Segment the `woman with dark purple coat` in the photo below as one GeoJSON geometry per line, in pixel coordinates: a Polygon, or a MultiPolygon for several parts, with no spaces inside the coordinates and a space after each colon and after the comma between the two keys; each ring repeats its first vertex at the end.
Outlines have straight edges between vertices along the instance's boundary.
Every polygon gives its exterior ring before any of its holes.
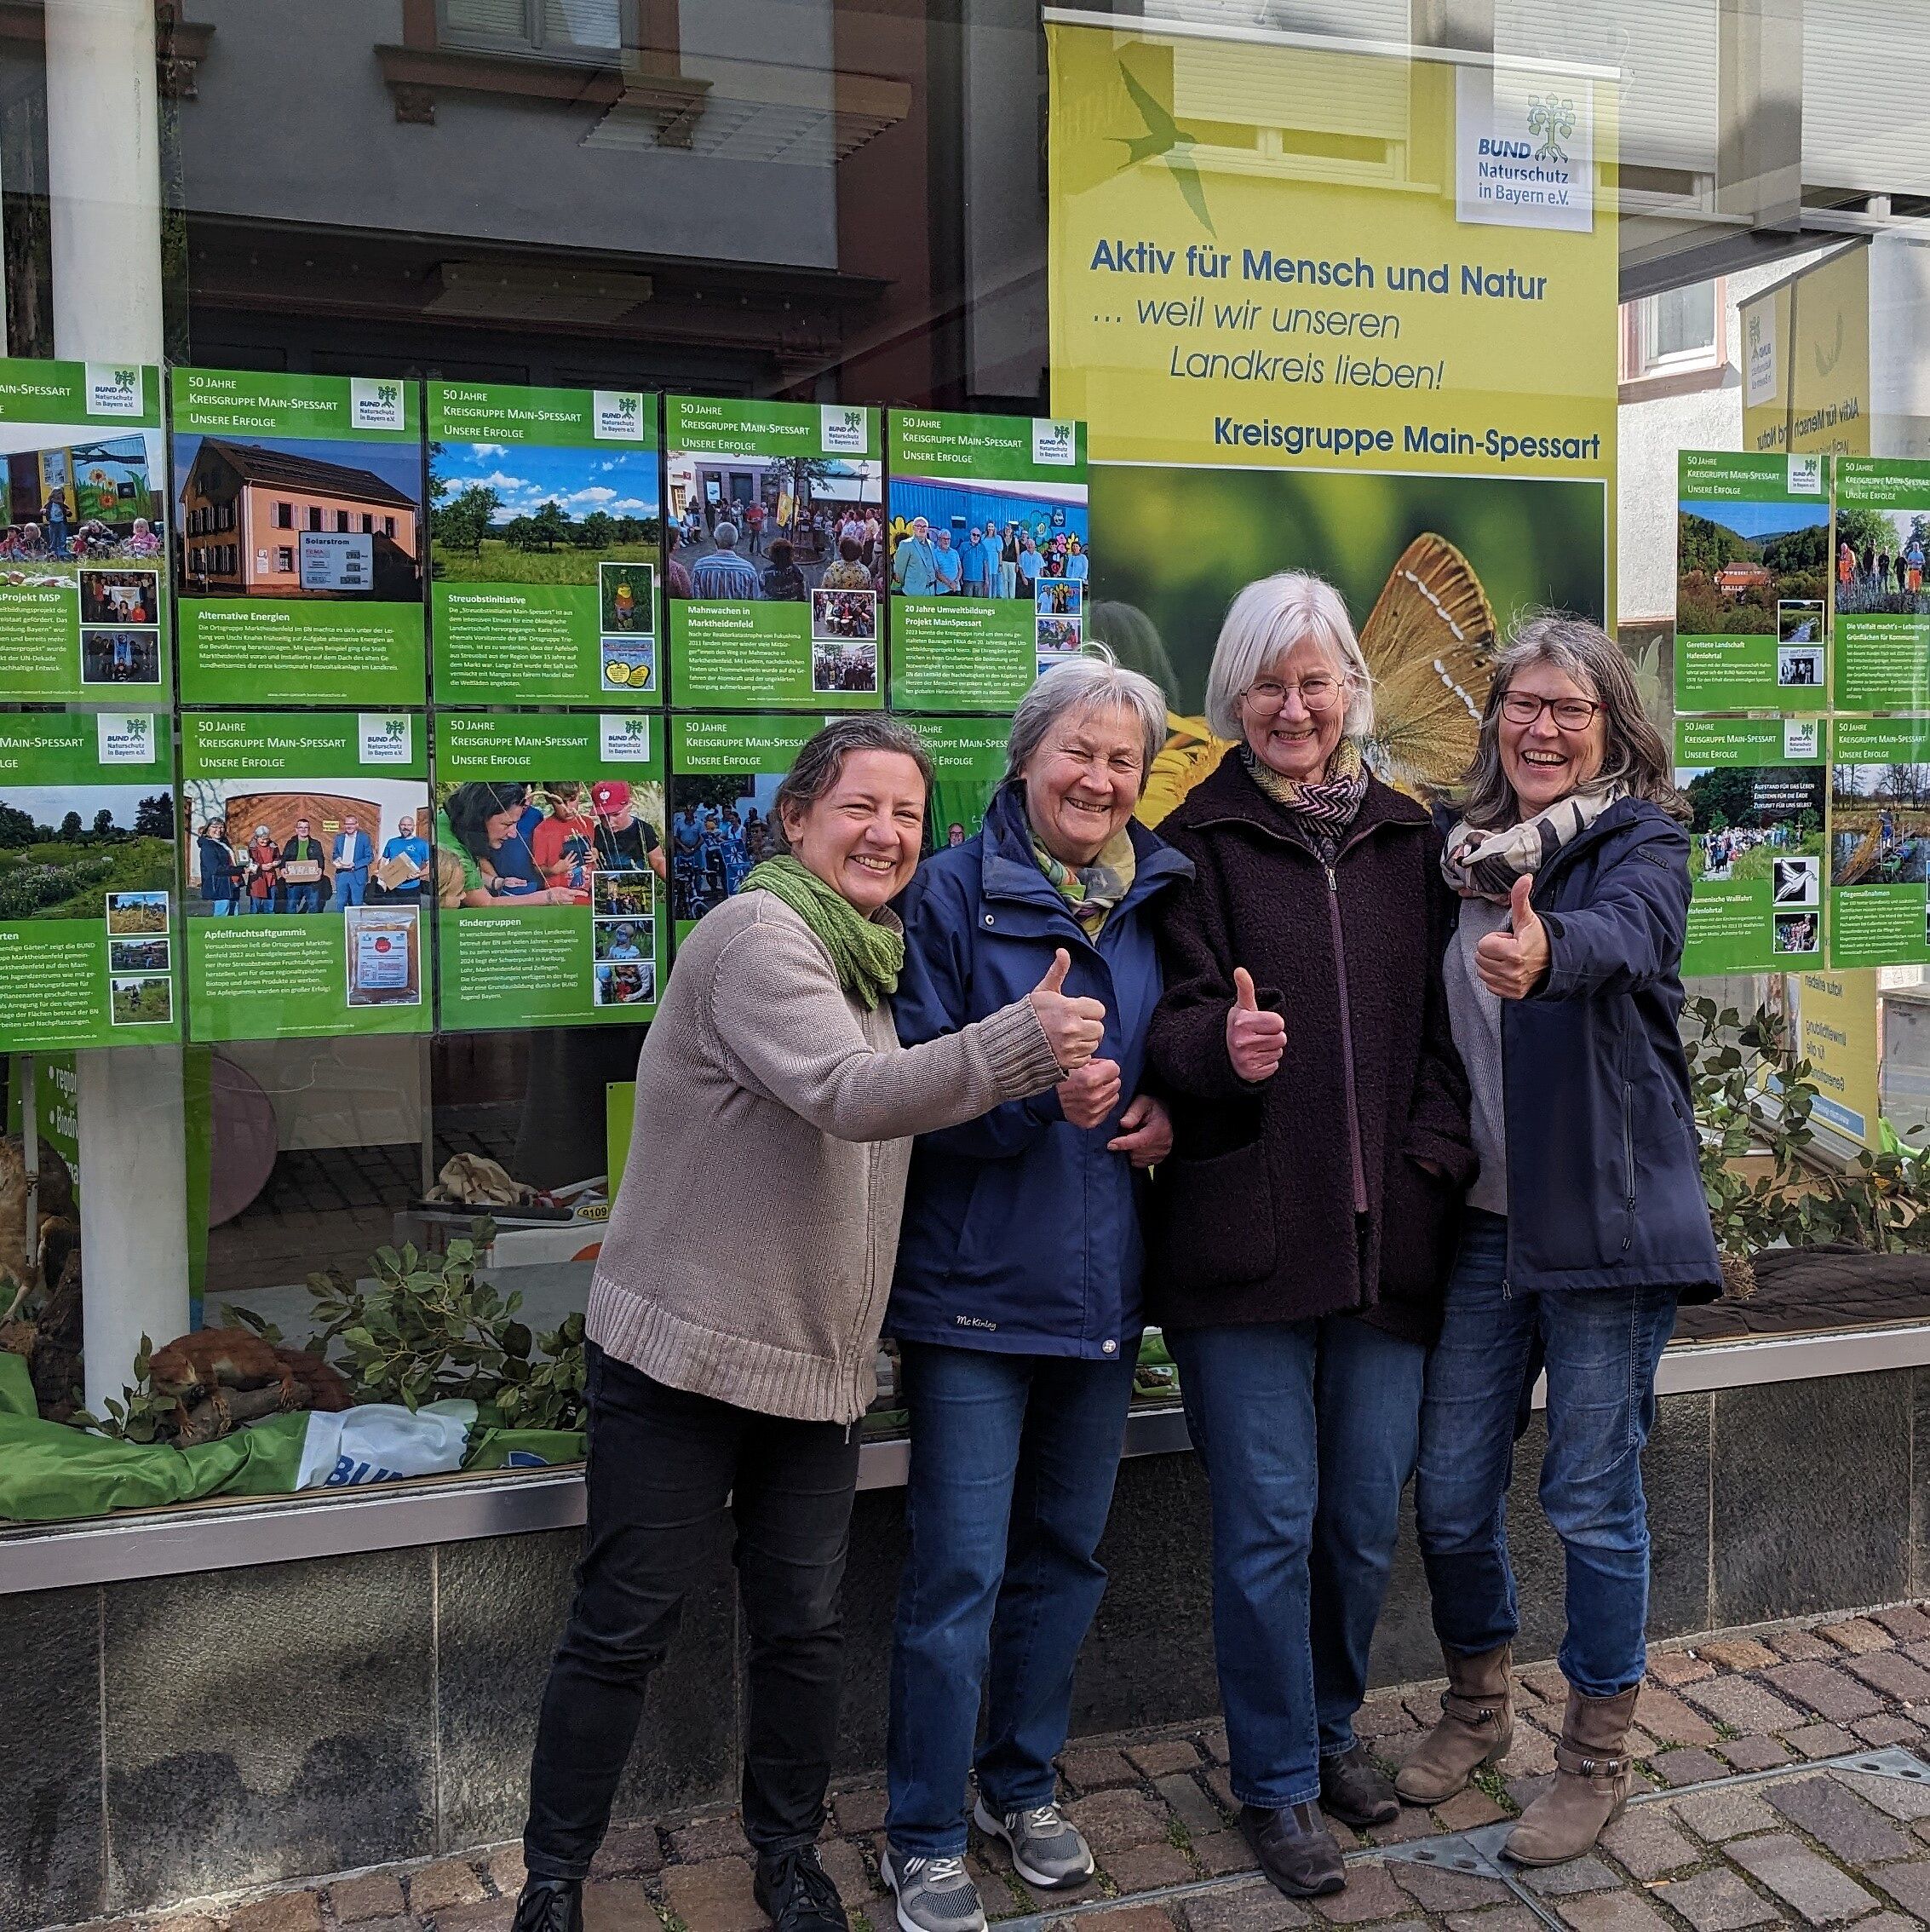
{"type": "Polygon", "coordinates": [[[1387,1823],[1399,1803],[1352,1733],[1395,1540],[1399,1494],[1415,1464],[1426,1353],[1438,1330],[1462,1194],[1473,1173],[1467,1082],[1450,1031],[1441,966],[1456,909],[1440,873],[1441,840],[1423,808],[1370,774],[1362,751],[1373,717],[1370,675],[1339,594],[1317,577],[1287,572],[1248,585],[1229,608],[1209,676],[1205,704],[1211,729],[1236,747],[1159,826],[1197,870],[1158,905],[1165,992],[1151,1026],[1147,1064],[1174,1116],[1175,1149],[1157,1177],[1148,1302],[1179,1366],[1188,1423],[1213,1489],[1215,1642],[1240,1824],[1271,1880],[1293,1896],[1340,1890],[1345,1868],[1321,1809],[1355,1826],[1387,1823]]]}

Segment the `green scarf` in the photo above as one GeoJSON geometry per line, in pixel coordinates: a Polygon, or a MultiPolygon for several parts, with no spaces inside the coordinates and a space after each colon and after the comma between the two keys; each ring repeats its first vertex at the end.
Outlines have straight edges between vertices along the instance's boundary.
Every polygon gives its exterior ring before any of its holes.
{"type": "Polygon", "coordinates": [[[798,915],[829,951],[841,987],[868,1010],[874,1009],[882,996],[895,992],[905,959],[905,941],[900,931],[866,917],[844,897],[789,854],[760,862],[748,874],[740,890],[767,889],[798,915]]]}
{"type": "Polygon", "coordinates": [[[1048,851],[1035,831],[1032,836],[1032,850],[1042,873],[1068,905],[1074,920],[1090,938],[1097,938],[1111,911],[1129,892],[1136,872],[1136,856],[1128,829],[1123,826],[1106,843],[1092,865],[1077,868],[1066,865],[1048,851]]]}

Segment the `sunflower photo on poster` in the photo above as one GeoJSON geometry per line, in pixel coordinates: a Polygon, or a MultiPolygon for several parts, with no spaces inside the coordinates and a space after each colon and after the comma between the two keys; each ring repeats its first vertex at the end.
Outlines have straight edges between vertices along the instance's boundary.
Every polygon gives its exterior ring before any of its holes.
{"type": "Polygon", "coordinates": [[[1245,584],[1280,570],[1308,570],[1330,581],[1347,601],[1376,683],[1376,727],[1367,748],[1373,767],[1389,782],[1423,796],[1456,780],[1472,754],[1496,649],[1516,612],[1547,605],[1600,621],[1604,613],[1606,547],[1605,492],[1598,481],[1099,465],[1091,471],[1092,520],[1109,533],[1087,607],[1086,632],[1160,684],[1169,700],[1168,741],[1153,769],[1140,815],[1154,825],[1215,768],[1227,745],[1210,733],[1203,715],[1205,681],[1226,608],[1245,584]]]}

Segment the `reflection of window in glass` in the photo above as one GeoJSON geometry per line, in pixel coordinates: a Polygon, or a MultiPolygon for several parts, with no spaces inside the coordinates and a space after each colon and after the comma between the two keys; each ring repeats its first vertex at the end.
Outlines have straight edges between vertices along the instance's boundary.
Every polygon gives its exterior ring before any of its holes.
{"type": "Polygon", "coordinates": [[[1719,369],[1726,359],[1721,335],[1724,305],[1722,282],[1716,279],[1692,284],[1623,305],[1623,377],[1624,381],[1719,369]]]}
{"type": "Polygon", "coordinates": [[[438,38],[442,45],[577,58],[606,55],[621,49],[621,0],[439,0],[438,38]]]}

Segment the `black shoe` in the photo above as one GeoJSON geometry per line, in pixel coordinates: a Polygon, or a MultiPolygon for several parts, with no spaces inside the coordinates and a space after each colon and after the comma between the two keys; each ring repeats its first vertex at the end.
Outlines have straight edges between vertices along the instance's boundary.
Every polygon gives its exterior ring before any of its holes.
{"type": "Polygon", "coordinates": [[[1320,1805],[1323,1811],[1354,1827],[1370,1827],[1392,1822],[1400,1813],[1399,1799],[1391,1781],[1375,1766],[1363,1746],[1357,1742],[1344,1752],[1323,1757],[1320,1765],[1320,1805]]]}
{"type": "Polygon", "coordinates": [[[848,1920],[836,1885],[822,1866],[814,1844],[791,1850],[758,1856],[754,1883],[754,1898],[779,1932],[848,1932],[848,1920]]]}
{"type": "Polygon", "coordinates": [[[584,1932],[581,1881],[528,1877],[520,1895],[510,1932],[584,1932]]]}
{"type": "Polygon", "coordinates": [[[1278,1890],[1292,1897],[1323,1896],[1341,1890],[1345,1883],[1345,1868],[1340,1848],[1323,1821],[1318,1806],[1305,1803],[1275,1811],[1243,1805],[1238,1818],[1239,1827],[1258,1859],[1264,1874],[1278,1890]]]}

